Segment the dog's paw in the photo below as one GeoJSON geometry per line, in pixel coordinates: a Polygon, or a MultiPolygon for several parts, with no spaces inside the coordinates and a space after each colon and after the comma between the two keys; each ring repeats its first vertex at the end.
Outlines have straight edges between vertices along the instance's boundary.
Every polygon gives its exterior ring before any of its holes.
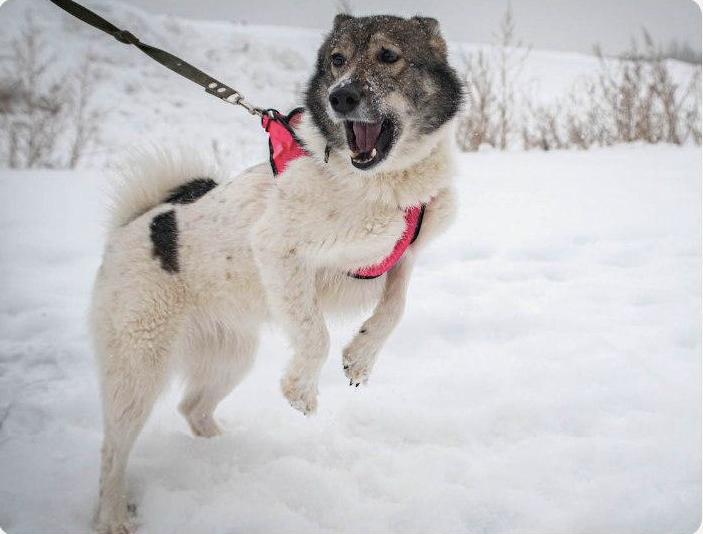
{"type": "Polygon", "coordinates": [[[309,415],[315,412],[317,408],[317,388],[314,383],[294,376],[286,375],[281,381],[281,388],[284,396],[289,402],[291,406],[305,415],[309,415]]]}
{"type": "Polygon", "coordinates": [[[357,387],[361,384],[367,383],[375,361],[377,352],[374,348],[367,346],[363,338],[356,337],[343,351],[343,367],[345,375],[349,380],[349,385],[357,387]]]}
{"type": "Polygon", "coordinates": [[[206,417],[196,418],[189,422],[193,435],[197,437],[210,438],[222,435],[222,430],[211,415],[206,417]]]}
{"type": "Polygon", "coordinates": [[[137,530],[136,526],[130,521],[114,521],[98,523],[95,528],[96,534],[135,534],[137,530]]]}
{"type": "Polygon", "coordinates": [[[222,430],[213,418],[212,414],[206,413],[199,413],[197,408],[187,411],[183,406],[179,406],[179,410],[185,418],[188,423],[192,433],[194,436],[199,437],[209,438],[218,436],[222,434],[222,430]]]}
{"type": "Polygon", "coordinates": [[[107,500],[100,503],[93,519],[92,527],[94,532],[98,534],[135,534],[139,531],[139,526],[137,522],[137,505],[129,502],[125,503],[121,500],[107,500]]]}

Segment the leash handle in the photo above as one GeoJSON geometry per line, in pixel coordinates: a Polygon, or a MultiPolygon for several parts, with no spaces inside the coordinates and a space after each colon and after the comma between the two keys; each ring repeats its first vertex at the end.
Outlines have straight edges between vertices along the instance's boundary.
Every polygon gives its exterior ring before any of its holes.
{"type": "Polygon", "coordinates": [[[97,14],[72,0],[49,0],[55,5],[82,21],[112,36],[123,44],[134,45],[150,57],[164,66],[204,88],[206,92],[228,103],[241,106],[253,115],[264,116],[265,111],[250,104],[238,91],[219,81],[176,56],[170,53],[142,42],[131,32],[119,28],[97,14]]]}

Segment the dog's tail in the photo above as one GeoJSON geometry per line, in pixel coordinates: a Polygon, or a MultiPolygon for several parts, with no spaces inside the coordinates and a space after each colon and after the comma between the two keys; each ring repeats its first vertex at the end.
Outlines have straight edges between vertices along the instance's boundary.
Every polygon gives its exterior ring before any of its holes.
{"type": "Polygon", "coordinates": [[[221,173],[215,164],[193,154],[193,150],[181,150],[170,152],[154,149],[137,151],[129,158],[119,165],[115,184],[109,192],[110,216],[108,224],[110,230],[123,226],[165,201],[176,188],[196,178],[209,178],[221,184],[221,173]]]}

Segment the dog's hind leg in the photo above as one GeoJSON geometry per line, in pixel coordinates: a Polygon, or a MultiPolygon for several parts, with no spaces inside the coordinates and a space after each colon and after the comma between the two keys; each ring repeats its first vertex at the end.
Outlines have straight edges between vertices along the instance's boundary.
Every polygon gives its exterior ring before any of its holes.
{"type": "Polygon", "coordinates": [[[100,351],[101,363],[104,427],[99,504],[96,520],[98,532],[108,534],[126,534],[132,532],[129,519],[126,492],[125,476],[128,457],[133,445],[165,383],[168,373],[169,346],[165,335],[152,329],[148,333],[135,330],[112,337],[112,342],[100,351]]]}
{"type": "Polygon", "coordinates": [[[236,331],[218,324],[208,335],[199,335],[197,340],[191,342],[184,357],[184,364],[186,376],[186,390],[183,398],[179,405],[179,410],[188,423],[194,436],[209,437],[219,435],[221,431],[213,416],[217,406],[243,378],[252,365],[258,344],[258,333],[254,330],[244,330],[236,331]]]}

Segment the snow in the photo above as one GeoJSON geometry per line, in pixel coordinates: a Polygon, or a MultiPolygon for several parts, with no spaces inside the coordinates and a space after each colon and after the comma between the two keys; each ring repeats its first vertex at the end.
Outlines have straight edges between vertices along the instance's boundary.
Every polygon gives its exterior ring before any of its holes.
{"type": "MultiPolygon", "coordinates": [[[[180,390],[177,383],[156,408],[129,461],[128,484],[144,531],[150,534],[311,532],[456,533],[691,533],[701,522],[701,148],[633,145],[585,152],[461,154],[457,182],[462,204],[459,221],[421,257],[411,285],[407,315],[383,351],[368,387],[349,388],[341,368],[341,348],[362,321],[334,321],[331,358],[323,371],[319,413],[306,419],[289,407],[277,388],[289,351],[277,331],[266,333],[252,374],[217,410],[226,435],[210,440],[192,438],[175,408],[180,390]]],[[[97,104],[107,111],[99,143],[81,171],[0,171],[0,524],[9,534],[88,532],[96,500],[101,426],[97,381],[86,329],[87,303],[103,245],[104,191],[111,175],[102,167],[120,160],[131,147],[176,141],[195,150],[212,151],[215,141],[222,160],[234,173],[268,156],[259,125],[247,113],[226,106],[133,49],[69,18],[48,2],[31,4],[49,45],[61,44],[55,69],[75,68],[89,52],[97,74],[97,104]]],[[[113,2],[91,1],[85,3],[151,44],[170,50],[240,91],[252,102],[287,110],[298,104],[321,37],[316,31],[159,17],[113,2]]],[[[533,50],[523,75],[545,99],[559,94],[597,67],[597,59],[582,55],[533,50]]],[[[0,10],[3,37],[11,36],[27,3],[9,0],[0,10]]],[[[472,46],[453,44],[454,60],[472,46]]],[[[683,81],[691,68],[677,63],[683,81]]]]}
{"type": "MultiPolygon", "coordinates": [[[[306,419],[289,407],[277,389],[288,351],[274,331],[265,336],[254,371],[216,412],[227,434],[210,440],[192,438],[175,410],[179,389],[176,385],[158,406],[133,452],[127,478],[145,532],[267,533],[272,532],[691,533],[700,522],[701,161],[699,148],[629,146],[588,152],[530,153],[479,153],[460,157],[461,216],[453,228],[421,257],[411,288],[407,315],[387,345],[368,387],[349,388],[341,370],[341,347],[360,323],[335,321],[333,352],[322,376],[320,413],[306,419]]],[[[84,316],[102,245],[102,172],[3,171],[0,175],[0,293],[0,523],[9,533],[87,532],[96,500],[100,438],[99,398],[84,316]]]]}

